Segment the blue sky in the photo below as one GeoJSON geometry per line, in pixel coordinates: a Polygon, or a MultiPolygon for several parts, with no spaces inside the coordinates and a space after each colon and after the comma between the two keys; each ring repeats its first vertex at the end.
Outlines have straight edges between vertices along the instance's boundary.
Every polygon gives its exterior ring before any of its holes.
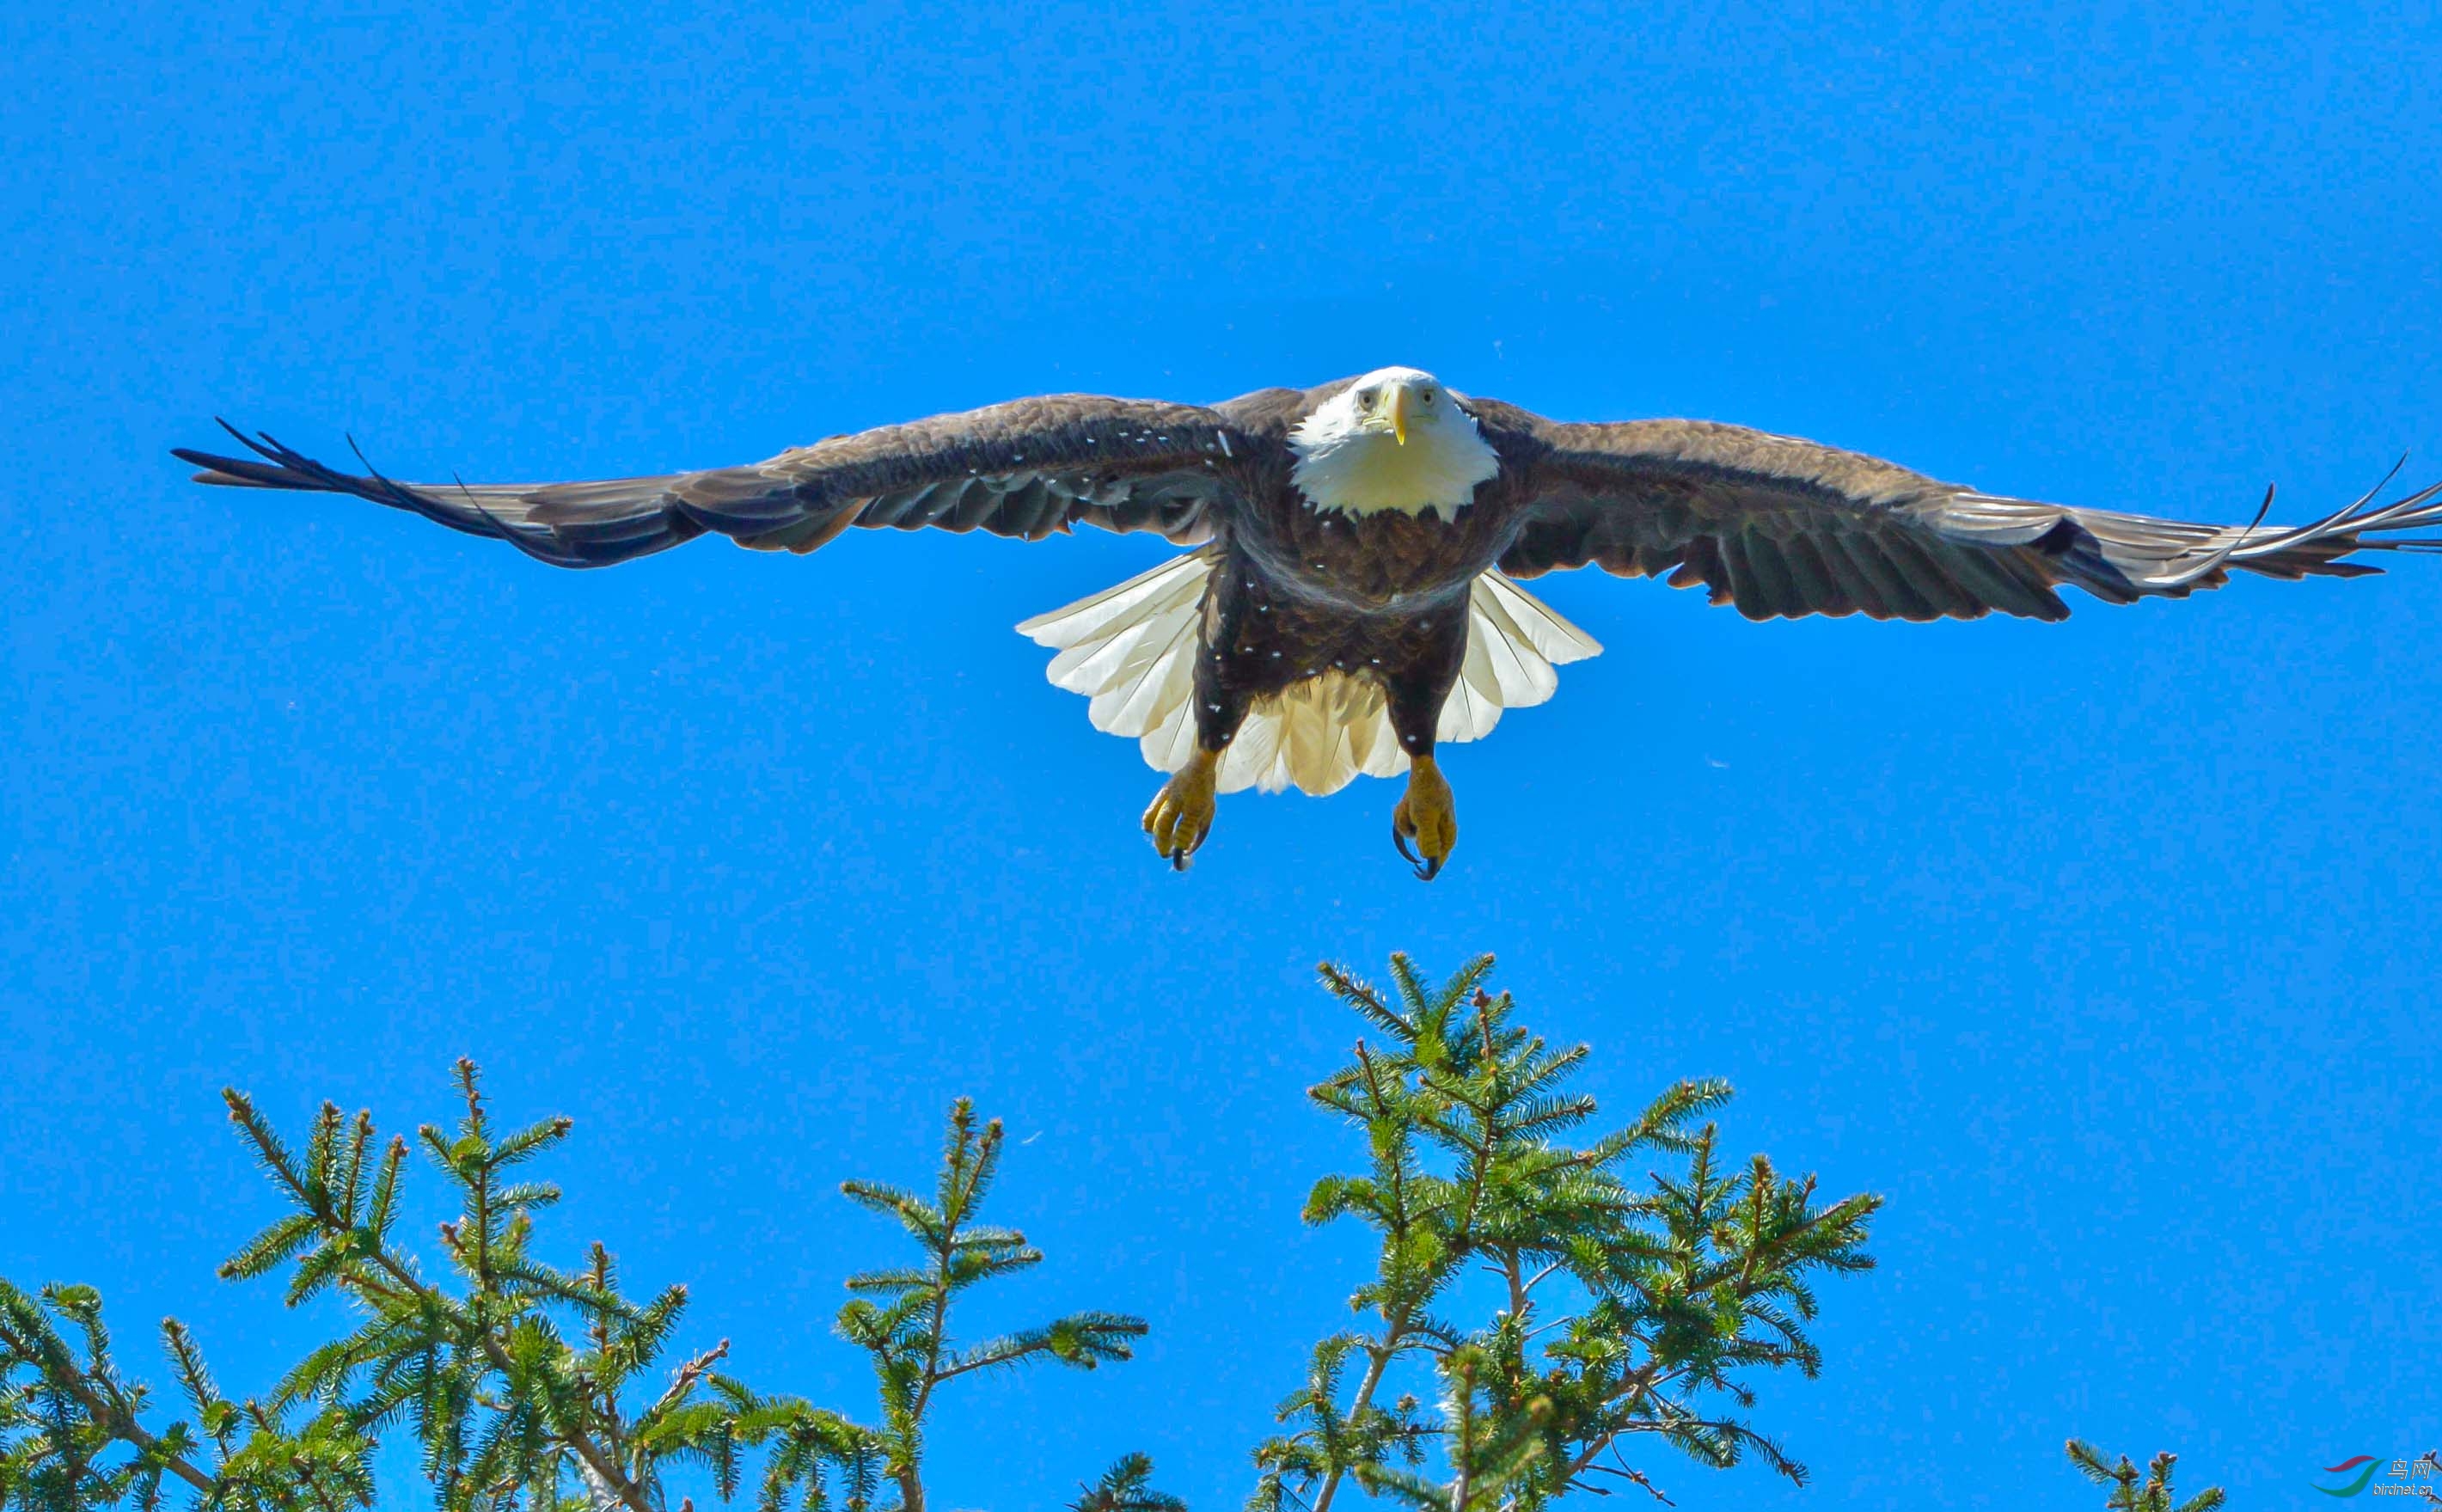
{"type": "Polygon", "coordinates": [[[639,1283],[692,1282],[701,1339],[732,1335],[748,1376],[861,1409],[861,1363],[827,1333],[840,1275],[889,1253],[835,1180],[921,1175],[949,1099],[970,1093],[1018,1138],[1001,1207],[1052,1257],[979,1323],[1096,1302],[1153,1321],[1143,1358],[1105,1374],[981,1382],[937,1433],[941,1505],[1042,1506],[1132,1446],[1203,1509],[1244,1498],[1247,1451],[1364,1266],[1360,1236],[1298,1226],[1303,1190],[1356,1145],[1302,1101],[1356,1033],[1309,982],[1314,961],[1498,955],[1532,1022],[1597,1047],[1593,1086],[1623,1110],[1678,1075],[1730,1077],[1729,1143],[1888,1197],[1876,1275],[1828,1289],[1821,1381],[1770,1381],[1761,1414],[1817,1483],[1650,1463],[1679,1505],[2085,1505],[2059,1442],[2161,1448],[2258,1507],[2302,1501],[2315,1466],[2442,1441],[2436,897],[2442,563],[2358,583],[2267,584],[2039,625],[1750,624],[1688,593],[1578,574],[1538,588],[1609,647],[1484,743],[1446,751],[1464,829],[1452,870],[1421,887],[1388,845],[1394,785],[1231,800],[1191,875],[1161,871],[1135,827],[1156,775],[1054,688],[1012,623],[1151,566],[1159,542],[856,536],[803,561],[702,544],[607,574],[563,574],[370,505],[201,493],[165,454],[225,413],[327,455],[349,430],[395,476],[596,477],[745,461],[831,432],[1056,388],[1205,399],[1399,362],[1568,418],[1699,414],[1834,441],[2004,493],[2202,518],[2244,518],[2270,479],[2293,519],[2356,496],[2406,449],[2419,482],[2442,470],[2442,45],[2391,8],[1641,9],[1637,15],[1357,6],[774,10],[365,4],[296,14],[239,5],[0,16],[0,405],[17,440],[0,497],[0,975],[9,1277],[100,1284],[132,1348],[164,1311],[196,1323],[231,1384],[259,1384],[322,1324],[209,1272],[271,1210],[220,1120],[216,1088],[238,1083],[292,1123],[326,1096],[400,1125],[445,1114],[450,1059],[482,1059],[506,1111],[575,1114],[562,1251],[599,1234],[639,1283]]]}

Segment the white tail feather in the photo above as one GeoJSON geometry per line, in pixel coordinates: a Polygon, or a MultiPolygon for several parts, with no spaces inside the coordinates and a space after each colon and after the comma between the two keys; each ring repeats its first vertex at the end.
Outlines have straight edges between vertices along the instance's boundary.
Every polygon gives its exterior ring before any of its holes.
{"type": "MultiPolygon", "coordinates": [[[[1058,652],[1047,674],[1055,685],[1090,697],[1089,719],[1102,731],[1139,738],[1145,760],[1158,772],[1179,771],[1195,750],[1193,686],[1205,589],[1215,562],[1202,552],[1175,559],[1103,592],[1021,623],[1019,632],[1058,652]]],[[[1406,767],[1378,683],[1333,671],[1255,702],[1221,762],[1219,791],[1299,789],[1317,795],[1335,792],[1359,774],[1393,777],[1406,767]]],[[[1557,665],[1597,655],[1600,645],[1499,573],[1485,572],[1470,588],[1467,650],[1460,678],[1442,709],[1435,739],[1460,743],[1487,735],[1506,709],[1540,704],[1558,688],[1557,665]]]]}

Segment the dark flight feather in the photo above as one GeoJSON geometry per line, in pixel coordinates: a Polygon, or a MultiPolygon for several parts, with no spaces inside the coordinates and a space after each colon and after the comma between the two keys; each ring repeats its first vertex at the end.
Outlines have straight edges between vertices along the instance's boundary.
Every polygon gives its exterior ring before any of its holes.
{"type": "Polygon", "coordinates": [[[1631,577],[1667,572],[1672,586],[1701,586],[1751,618],[1862,612],[1873,618],[1975,618],[1994,610],[2050,621],[2068,613],[2055,589],[2071,584],[2111,603],[2221,586],[2234,570],[2278,578],[2363,575],[2380,569],[2344,557],[2360,551],[2442,551],[2442,537],[2406,534],[2442,529],[2442,483],[2378,504],[2382,485],[2324,519],[2293,528],[2210,525],[1987,495],[1852,452],[1755,430],[1690,420],[1565,425],[1485,400],[1479,407],[1505,459],[1515,458],[1516,525],[1497,566],[1515,579],[1592,564],[1631,577]]]}
{"type": "Polygon", "coordinates": [[[610,565],[717,532],[753,548],[804,552],[817,548],[849,526],[974,530],[1034,540],[1083,522],[1116,531],[1154,530],[1178,545],[1209,540],[1226,463],[1256,454],[1256,443],[1210,408],[1056,394],[831,439],[751,465],[601,482],[524,485],[398,483],[366,464],[364,474],[344,474],[264,436],[229,430],[252,457],[176,450],[210,483],[349,494],[413,513],[468,534],[503,539],[540,560],[571,568],[610,565]]]}

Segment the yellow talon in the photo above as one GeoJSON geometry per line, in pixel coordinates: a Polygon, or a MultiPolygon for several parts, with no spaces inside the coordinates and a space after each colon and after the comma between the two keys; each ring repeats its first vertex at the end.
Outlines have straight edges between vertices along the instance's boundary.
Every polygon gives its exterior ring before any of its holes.
{"type": "Polygon", "coordinates": [[[1394,811],[1394,843],[1405,859],[1416,864],[1416,874],[1421,880],[1431,881],[1445,865],[1456,843],[1457,828],[1452,789],[1431,756],[1412,757],[1408,789],[1394,811]],[[1415,850],[1410,850],[1409,841],[1415,841],[1415,850]]]}
{"type": "Polygon", "coordinates": [[[1175,774],[1158,792],[1143,815],[1141,828],[1152,837],[1157,851],[1170,861],[1175,870],[1186,870],[1189,857],[1199,847],[1211,829],[1214,818],[1218,753],[1198,750],[1184,768],[1175,774]]]}

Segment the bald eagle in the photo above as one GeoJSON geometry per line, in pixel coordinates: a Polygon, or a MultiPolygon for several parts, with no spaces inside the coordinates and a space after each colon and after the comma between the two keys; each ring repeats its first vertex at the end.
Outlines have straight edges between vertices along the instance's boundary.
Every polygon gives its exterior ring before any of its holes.
{"type": "Polygon", "coordinates": [[[1539,704],[1556,690],[1555,666],[1598,653],[1595,641],[1517,585],[1544,573],[1595,564],[1616,575],[1665,577],[1757,620],[1819,614],[1924,621],[2005,614],[2063,619],[2062,584],[2115,604],[2221,586],[2234,568],[2275,578],[2373,574],[2354,552],[2442,549],[2409,533],[2442,525],[2442,483],[2386,504],[2370,495],[2299,528],[2212,525],[1993,496],[1809,441],[1704,421],[1558,424],[1507,404],[1453,392],[1429,373],[1395,366],[1306,390],[1267,389],[1213,406],[1055,394],[829,438],[756,465],[613,481],[525,485],[414,484],[341,472],[224,424],[252,457],[176,450],[206,483],[343,493],[406,510],[559,567],[607,566],[716,532],[754,549],[813,552],[850,527],[973,530],[1034,541],[1084,523],[1117,532],[1155,532],[1189,552],[1146,574],[1018,627],[1048,648],[1053,683],[1089,696],[1096,728],[1139,739],[1147,763],[1170,775],[1141,820],[1159,853],[1181,870],[1211,831],[1217,793],[1249,788],[1331,793],[1360,774],[1409,778],[1393,816],[1394,843],[1428,881],[1447,863],[1458,831],[1436,745],[1483,737],[1508,708],[1539,704]]]}

